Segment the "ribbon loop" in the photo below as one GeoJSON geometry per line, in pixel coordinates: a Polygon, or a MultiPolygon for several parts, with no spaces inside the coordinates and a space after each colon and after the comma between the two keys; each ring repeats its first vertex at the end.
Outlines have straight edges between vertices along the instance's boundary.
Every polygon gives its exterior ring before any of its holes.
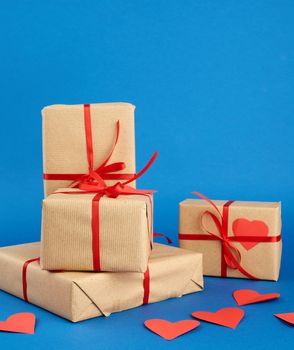
{"type": "Polygon", "coordinates": [[[228,267],[232,269],[238,269],[238,264],[242,263],[241,262],[241,254],[239,250],[227,239],[225,239],[222,241],[223,247],[224,258],[228,267]],[[232,260],[232,256],[236,258],[232,260]],[[236,260],[238,263],[237,265],[235,262],[236,260]]]}
{"type": "Polygon", "coordinates": [[[202,213],[200,220],[201,220],[201,226],[204,231],[220,240],[224,239],[224,237],[222,237],[222,223],[216,215],[208,210],[206,210],[206,211],[202,213]],[[207,228],[204,221],[205,217],[205,216],[209,216],[212,219],[219,234],[219,235],[212,232],[207,228]]]}

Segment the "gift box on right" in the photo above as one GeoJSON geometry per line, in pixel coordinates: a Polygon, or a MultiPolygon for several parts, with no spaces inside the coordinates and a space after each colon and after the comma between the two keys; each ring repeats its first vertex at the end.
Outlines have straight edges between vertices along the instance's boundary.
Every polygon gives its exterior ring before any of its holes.
{"type": "Polygon", "coordinates": [[[281,225],[281,202],[260,202],[238,201],[211,200],[201,194],[195,193],[203,199],[187,199],[181,202],[179,206],[180,215],[179,234],[179,247],[189,249],[203,254],[203,265],[204,275],[214,276],[271,280],[277,281],[279,277],[282,246],[281,225]]]}

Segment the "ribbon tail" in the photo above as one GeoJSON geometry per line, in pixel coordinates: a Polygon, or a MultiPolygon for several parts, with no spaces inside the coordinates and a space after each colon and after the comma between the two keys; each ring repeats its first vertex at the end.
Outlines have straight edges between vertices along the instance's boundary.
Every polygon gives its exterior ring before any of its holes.
{"type": "Polygon", "coordinates": [[[116,172],[123,170],[127,167],[126,166],[124,162],[117,162],[104,166],[104,167],[99,173],[102,175],[109,173],[116,172]]]}
{"type": "Polygon", "coordinates": [[[218,212],[221,217],[222,217],[222,215],[220,211],[217,207],[213,202],[211,199],[210,201],[210,199],[199,192],[190,192],[193,194],[199,197],[207,202],[218,212]]]}
{"type": "Polygon", "coordinates": [[[229,257],[232,262],[233,262],[235,267],[244,275],[250,279],[257,280],[259,280],[260,279],[252,275],[243,268],[239,262],[235,257],[233,253],[228,249],[227,249],[226,253],[229,257]]]}
{"type": "Polygon", "coordinates": [[[119,194],[127,195],[130,194],[145,195],[152,194],[156,192],[155,190],[147,190],[141,189],[143,190],[136,189],[129,186],[123,186],[121,190],[120,189],[119,194]]]}
{"type": "Polygon", "coordinates": [[[116,133],[115,140],[109,153],[105,160],[102,163],[95,171],[95,172],[99,172],[99,170],[100,170],[107,164],[113,153],[118,141],[120,132],[120,124],[119,119],[116,124],[116,133]]]}
{"type": "Polygon", "coordinates": [[[122,183],[124,185],[126,185],[141,177],[150,167],[153,163],[157,157],[158,155],[158,151],[156,151],[153,155],[148,162],[141,171],[134,175],[133,178],[129,179],[129,180],[122,183]]]}
{"type": "Polygon", "coordinates": [[[93,145],[92,134],[91,115],[90,104],[84,104],[84,118],[85,134],[86,138],[87,154],[88,160],[89,172],[93,170],[94,162],[93,145]]]}
{"type": "Polygon", "coordinates": [[[166,235],[161,233],[153,233],[153,236],[156,237],[163,237],[167,240],[168,244],[172,244],[172,240],[166,235]]]}

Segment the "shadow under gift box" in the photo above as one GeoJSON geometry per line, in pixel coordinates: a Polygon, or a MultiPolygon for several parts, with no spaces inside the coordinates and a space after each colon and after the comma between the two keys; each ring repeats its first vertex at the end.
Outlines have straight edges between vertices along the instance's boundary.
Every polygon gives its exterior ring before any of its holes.
{"type": "MultiPolygon", "coordinates": [[[[85,127],[85,105],[54,105],[45,107],[42,111],[43,129],[43,160],[44,182],[44,191],[46,196],[60,188],[67,187],[82,174],[88,174],[89,168],[85,127]],[[65,178],[69,175],[70,179],[61,179],[63,174],[65,178]],[[57,177],[49,179],[53,175],[57,177]]],[[[119,120],[120,126],[120,132],[119,139],[111,158],[111,163],[120,162],[125,162],[126,168],[118,173],[134,174],[136,170],[135,163],[135,145],[134,114],[135,106],[129,103],[119,103],[99,103],[89,105],[92,146],[93,146],[94,170],[104,161],[112,147],[116,134],[116,124],[119,120]]],[[[106,180],[107,185],[112,185],[119,180],[111,180],[106,180]]],[[[129,185],[135,187],[135,181],[129,185]]]]}
{"type": "Polygon", "coordinates": [[[145,272],[153,243],[153,194],[143,195],[122,195],[115,198],[104,196],[98,202],[99,208],[91,206],[96,193],[86,193],[73,189],[61,189],[43,200],[42,216],[41,267],[48,270],[85,271],[145,272]],[[93,230],[93,216],[99,212],[97,230],[93,230]]]}
{"type": "MultiPolygon", "coordinates": [[[[279,277],[280,265],[282,246],[282,242],[279,238],[281,234],[281,202],[261,202],[233,201],[228,208],[228,212],[227,231],[229,239],[235,240],[231,242],[238,250],[241,258],[240,264],[244,270],[258,279],[271,280],[277,281],[279,277]],[[242,236],[262,237],[260,239],[273,240],[266,242],[254,242],[254,239],[244,242],[238,242],[238,239],[242,240],[242,236]]],[[[185,249],[189,249],[203,254],[203,261],[204,275],[214,276],[246,278],[238,269],[233,269],[226,266],[225,271],[225,276],[222,273],[222,241],[217,239],[209,240],[216,238],[207,232],[208,231],[220,237],[221,235],[211,217],[204,213],[208,211],[216,215],[221,220],[219,213],[206,200],[192,199],[188,199],[180,202],[179,246],[185,249]],[[198,237],[203,234],[208,240],[198,237]]],[[[218,200],[213,200],[213,202],[222,214],[226,201],[218,200]]]]}
{"type": "Polygon", "coordinates": [[[203,290],[202,255],[194,252],[160,244],[155,244],[148,265],[148,281],[145,280],[146,273],[76,272],[50,272],[41,269],[37,261],[28,264],[25,275],[22,270],[26,261],[38,257],[40,253],[40,244],[36,243],[26,244],[0,248],[0,289],[24,299],[25,293],[29,302],[74,322],[80,321],[99,316],[107,316],[112,313],[136,307],[146,303],[152,303],[175,297],[203,290]]]}

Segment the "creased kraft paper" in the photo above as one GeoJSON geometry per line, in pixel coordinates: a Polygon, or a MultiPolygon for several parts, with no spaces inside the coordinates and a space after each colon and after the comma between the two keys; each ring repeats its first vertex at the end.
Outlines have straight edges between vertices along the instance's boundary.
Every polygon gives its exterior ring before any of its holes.
{"type": "MultiPolygon", "coordinates": [[[[84,107],[81,103],[80,105],[54,105],[46,107],[42,110],[43,126],[43,172],[46,174],[88,174],[88,162],[86,144],[84,118],[84,107]]],[[[97,168],[107,156],[114,142],[116,131],[116,122],[120,120],[120,136],[116,147],[111,158],[111,163],[116,162],[125,162],[126,168],[119,173],[135,173],[135,147],[134,124],[134,112],[135,106],[128,103],[100,103],[98,104],[91,104],[91,119],[94,157],[94,168],[97,168]]],[[[72,180],[44,180],[44,185],[45,197],[59,188],[68,187],[72,180]]],[[[113,185],[116,181],[110,180],[106,180],[107,185],[113,185]]],[[[129,184],[134,187],[136,182],[129,184]]]]}
{"type": "MultiPolygon", "coordinates": [[[[241,264],[244,269],[257,278],[268,280],[278,280],[279,276],[282,245],[281,241],[277,242],[266,242],[258,243],[252,248],[248,250],[239,242],[232,242],[239,250],[241,254],[241,264]]],[[[277,236],[281,234],[281,203],[277,202],[257,202],[235,201],[229,206],[228,225],[228,236],[235,236],[232,227],[235,220],[240,218],[245,219],[251,222],[258,220],[264,222],[268,227],[268,236],[277,236]]],[[[186,234],[209,234],[201,227],[201,217],[204,212],[208,210],[218,215],[214,209],[204,200],[192,199],[187,199],[180,203],[180,223],[179,232],[186,234]]],[[[179,244],[181,248],[189,249],[203,254],[203,259],[204,275],[217,276],[221,276],[221,245],[220,241],[191,240],[180,239],[179,244]]],[[[236,269],[227,268],[227,277],[247,278],[236,269]]],[[[205,224],[210,231],[219,235],[212,221],[206,217],[205,224]]],[[[226,201],[215,200],[213,201],[221,212],[226,201]]]]}
{"type": "MultiPolygon", "coordinates": [[[[99,201],[99,246],[101,271],[146,272],[153,236],[152,195],[122,195],[116,198],[110,198],[103,196],[99,201]]],[[[42,219],[41,260],[41,268],[49,270],[94,271],[93,256],[92,217],[92,200],[96,194],[82,194],[77,190],[64,189],[59,191],[76,191],[80,194],[70,193],[71,194],[58,193],[52,194],[43,200],[42,219]]]]}
{"type": "MultiPolygon", "coordinates": [[[[71,321],[75,322],[128,309],[142,305],[144,292],[143,283],[144,273],[74,272],[51,272],[42,270],[37,262],[33,262],[27,268],[27,293],[29,302],[48,310],[71,321]]],[[[151,303],[203,290],[202,261],[202,255],[194,252],[155,243],[149,262],[150,280],[150,291],[149,302],[151,303]]],[[[40,253],[40,244],[36,243],[26,244],[0,248],[0,289],[23,299],[22,274],[22,268],[25,261],[38,257],[40,253]]]]}

